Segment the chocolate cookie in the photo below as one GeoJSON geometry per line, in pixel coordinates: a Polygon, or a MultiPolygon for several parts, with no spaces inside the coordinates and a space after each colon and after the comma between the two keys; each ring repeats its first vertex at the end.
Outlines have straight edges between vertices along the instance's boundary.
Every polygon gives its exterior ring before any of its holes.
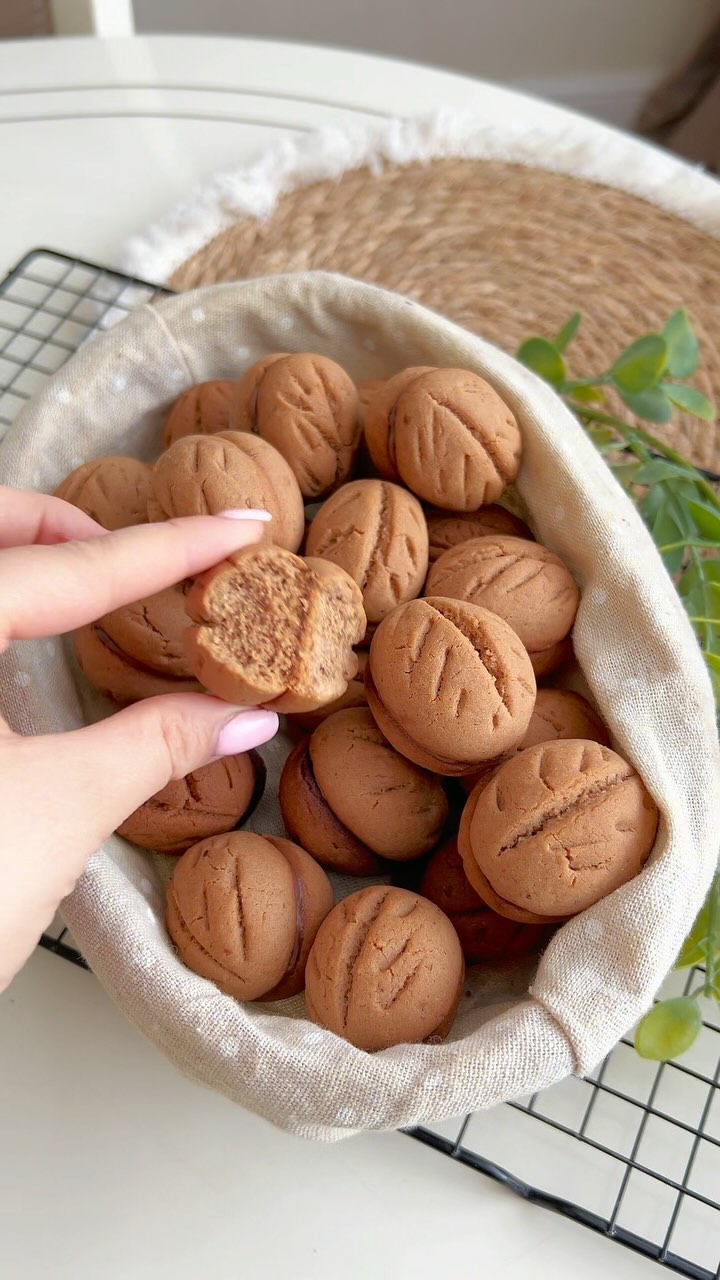
{"type": "Polygon", "coordinates": [[[430,506],[425,512],[429,538],[429,561],[431,565],[445,552],[471,539],[498,535],[519,537],[532,541],[532,533],[525,523],[502,506],[490,504],[476,511],[450,513],[430,506]]]}
{"type": "Polygon", "coordinates": [[[366,445],[372,462],[379,475],[392,481],[400,478],[395,459],[394,434],[397,404],[400,393],[421,375],[434,371],[430,365],[406,368],[385,381],[369,399],[364,416],[364,433],[366,445]]]}
{"type": "Polygon", "coordinates": [[[470,795],[462,817],[458,841],[466,875],[479,895],[495,910],[508,918],[529,923],[549,923],[569,918],[608,895],[639,873],[653,848],[659,812],[635,769],[612,750],[593,741],[557,740],[534,745],[503,764],[487,787],[481,782],[470,795]]]}
{"type": "Polygon", "coordinates": [[[184,964],[239,1001],[283,999],[302,991],[307,956],[320,924],[332,907],[332,889],[325,873],[303,849],[280,837],[233,832],[196,843],[180,858],[167,891],[166,920],[168,931],[184,964]]]}
{"type": "Polygon", "coordinates": [[[119,704],[127,704],[143,698],[170,692],[198,691],[200,687],[192,674],[183,646],[183,636],[189,625],[185,609],[184,584],[178,584],[154,595],[109,613],[97,621],[76,631],[73,638],[77,661],[84,675],[96,689],[119,704]]]}
{"type": "Polygon", "coordinates": [[[564,639],[572,627],[579,602],[579,591],[570,571],[555,553],[538,543],[517,538],[497,536],[469,540],[447,551],[438,559],[429,572],[426,587],[428,594],[445,596],[479,605],[502,617],[519,636],[529,653],[544,652],[564,639]]]}
{"type": "Polygon", "coordinates": [[[454,836],[438,849],[429,862],[420,886],[420,893],[438,906],[449,918],[458,934],[466,963],[471,965],[507,959],[543,947],[552,935],[552,928],[536,925],[523,924],[499,915],[482,900],[469,883],[457,847],[457,841],[454,836]]]}
{"type": "Polygon", "coordinates": [[[177,440],[189,435],[205,435],[232,429],[232,408],[238,384],[229,380],[211,380],[191,387],[182,393],[169,412],[163,432],[163,448],[168,448],[177,440]]]}
{"type": "Polygon", "coordinates": [[[95,459],[78,467],[65,478],[55,491],[55,496],[83,511],[104,528],[111,531],[147,522],[147,505],[151,479],[151,467],[135,459],[122,456],[109,456],[95,459]]]}
{"type": "Polygon", "coordinates": [[[180,439],[161,455],[152,472],[152,490],[148,503],[150,520],[163,520],[171,517],[221,513],[228,510],[244,508],[268,510],[273,518],[267,530],[267,541],[294,551],[301,543],[305,525],[303,501],[295,477],[282,456],[269,444],[244,433],[228,431],[205,436],[193,435],[180,439]]]}
{"type": "Polygon", "coordinates": [[[238,386],[237,429],[258,435],[271,444],[283,455],[294,472],[305,499],[314,500],[334,490],[350,476],[360,438],[359,401],[356,386],[342,368],[329,358],[311,353],[269,357],[251,368],[238,386]]]}
{"type": "Polygon", "coordinates": [[[326,866],[351,874],[371,874],[379,869],[378,857],[402,862],[425,854],[437,843],[448,816],[448,803],[441,781],[394,751],[381,733],[367,708],[356,708],[337,712],[323,721],[307,742],[300,743],[287,759],[279,787],[280,806],[287,831],[326,866]]]}
{"type": "Polygon", "coordinates": [[[282,712],[310,711],[342,695],[357,669],[357,659],[351,647],[362,639],[366,622],[359,588],[343,570],[325,560],[304,560],[279,547],[255,546],[244,548],[196,579],[186,601],[187,613],[197,625],[189,628],[184,639],[190,667],[209,692],[238,705],[263,705],[282,712]]]}
{"type": "Polygon", "coordinates": [[[400,603],[416,597],[422,588],[427,571],[428,555],[427,527],[421,506],[414,496],[398,486],[382,480],[364,479],[348,483],[326,501],[313,519],[307,539],[307,554],[329,560],[343,568],[360,587],[368,622],[377,623],[400,603]]]}
{"type": "Polygon", "coordinates": [[[512,750],[527,732],[537,691],[530,660],[516,633],[499,617],[478,606],[437,596],[402,604],[380,624],[372,642],[366,677],[369,706],[383,733],[397,750],[422,766],[446,775],[471,773],[484,763],[512,750]]]}
{"type": "Polygon", "coordinates": [[[131,814],[117,829],[118,834],[140,847],[167,854],[180,854],[202,839],[231,830],[242,821],[254,801],[259,799],[255,764],[250,753],[223,758],[200,768],[180,779],[173,780],[131,814]]]}
{"type": "Polygon", "coordinates": [[[311,732],[330,715],[337,711],[367,706],[367,697],[364,676],[368,659],[368,651],[363,649],[357,649],[355,653],[358,664],[357,672],[349,681],[345,692],[338,698],[311,712],[299,713],[288,717],[290,724],[311,732]]]}
{"type": "Polygon", "coordinates": [[[306,1004],[311,1019],[368,1053],[402,1043],[439,1042],[448,1034],[455,1016],[464,977],[464,964],[458,936],[448,918],[431,902],[402,888],[371,886],[347,897],[326,917],[311,948],[306,971],[306,1004]]]}

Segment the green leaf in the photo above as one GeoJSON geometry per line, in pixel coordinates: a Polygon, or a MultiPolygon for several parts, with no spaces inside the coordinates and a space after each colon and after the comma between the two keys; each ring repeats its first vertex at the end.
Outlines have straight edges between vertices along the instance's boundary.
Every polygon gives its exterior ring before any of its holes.
{"type": "Polygon", "coordinates": [[[720,707],[720,655],[706,652],[704,655],[706,664],[710,673],[711,681],[716,702],[720,707]]]}
{"type": "Polygon", "coordinates": [[[602,391],[593,386],[577,386],[571,383],[569,389],[569,395],[576,401],[586,404],[598,404],[603,402],[603,396],[602,391]]]}
{"type": "Polygon", "coordinates": [[[691,326],[688,314],[683,308],[671,314],[662,332],[667,344],[667,367],[671,377],[684,379],[690,377],[697,369],[699,362],[699,345],[691,326]]]}
{"type": "Polygon", "coordinates": [[[558,352],[563,353],[576,335],[581,323],[581,313],[575,312],[559,332],[554,341],[553,345],[558,352]]]}
{"type": "Polygon", "coordinates": [[[601,426],[595,426],[587,428],[587,433],[594,445],[598,448],[603,448],[609,445],[614,445],[619,448],[616,434],[612,428],[601,426]]]}
{"type": "Polygon", "coordinates": [[[639,463],[623,463],[614,465],[612,468],[613,473],[624,489],[628,490],[636,481],[636,474],[640,465],[639,463]]]}
{"type": "Polygon", "coordinates": [[[683,411],[687,412],[701,420],[708,422],[715,422],[716,413],[713,404],[696,388],[663,381],[661,386],[670,401],[683,411]]]}
{"type": "Polygon", "coordinates": [[[650,462],[643,465],[638,473],[637,484],[650,485],[679,477],[686,478],[688,474],[687,469],[683,468],[677,464],[661,458],[655,458],[650,462]]]}
{"type": "Polygon", "coordinates": [[[672,420],[672,405],[662,388],[658,386],[654,386],[644,391],[633,393],[622,390],[618,387],[619,393],[625,405],[639,418],[650,422],[663,424],[672,420]]]}
{"type": "Polygon", "coordinates": [[[675,963],[675,969],[681,969],[704,964],[707,954],[707,949],[709,918],[709,904],[707,900],[697,916],[690,933],[682,947],[675,963]]]}
{"type": "Polygon", "coordinates": [[[689,1049],[699,1033],[702,1023],[701,1013],[697,1000],[688,996],[660,1001],[642,1019],[636,1029],[634,1041],[635,1048],[639,1056],[656,1061],[668,1061],[681,1055],[689,1049]]]}
{"type": "Polygon", "coordinates": [[[563,382],[565,378],[565,366],[561,354],[552,343],[542,338],[531,338],[522,344],[517,352],[517,359],[527,367],[552,385],[557,385],[563,382]]]}
{"type": "Polygon", "coordinates": [[[686,499],[686,505],[691,515],[701,536],[716,541],[720,550],[720,510],[716,509],[707,502],[690,499],[686,499]]]}
{"type": "Polygon", "coordinates": [[[640,393],[654,387],[665,367],[667,356],[667,343],[660,334],[648,334],[631,344],[615,361],[609,372],[613,382],[620,391],[632,394],[640,393]]]}

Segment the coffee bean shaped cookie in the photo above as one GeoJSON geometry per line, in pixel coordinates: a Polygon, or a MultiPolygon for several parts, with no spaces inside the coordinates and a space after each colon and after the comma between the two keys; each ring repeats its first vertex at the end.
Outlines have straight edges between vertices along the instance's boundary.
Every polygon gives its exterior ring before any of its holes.
{"type": "Polygon", "coordinates": [[[228,380],[212,380],[190,387],[179,397],[168,414],[163,433],[163,448],[168,448],[177,440],[189,435],[211,434],[232,429],[232,409],[238,383],[228,380]]]}
{"type": "Polygon", "coordinates": [[[394,750],[378,728],[367,707],[340,711],[324,720],[306,743],[299,744],[288,758],[279,784],[280,805],[287,831],[326,866],[351,874],[371,874],[379,870],[378,857],[401,862],[424,855],[438,842],[448,816],[448,801],[440,780],[414,764],[394,750]]]}
{"type": "Polygon", "coordinates": [[[69,503],[84,512],[104,528],[110,531],[146,523],[148,498],[150,490],[152,469],[146,464],[135,459],[122,456],[109,456],[92,460],[75,469],[55,490],[55,496],[69,503]]]}
{"type": "Polygon", "coordinates": [[[514,748],[528,729],[537,689],[529,657],[517,635],[501,618],[478,606],[441,597],[432,597],[402,604],[380,624],[372,641],[366,677],[369,705],[383,733],[397,750],[422,766],[446,775],[469,773],[514,748]]]}
{"type": "Polygon", "coordinates": [[[454,836],[439,848],[429,861],[420,886],[420,893],[438,906],[449,918],[458,934],[466,963],[471,965],[504,960],[542,948],[552,935],[553,928],[519,923],[502,916],[491,909],[474,890],[467,879],[457,845],[457,840],[454,836]]]}
{"type": "Polygon", "coordinates": [[[572,627],[579,602],[579,591],[570,571],[557,555],[539,543],[518,538],[489,536],[465,542],[445,552],[430,569],[426,587],[428,594],[441,595],[478,604],[501,616],[517,633],[530,654],[548,649],[563,640],[572,627]]]}
{"type": "Polygon", "coordinates": [[[470,795],[461,820],[458,845],[468,879],[487,904],[508,918],[530,923],[548,923],[567,919],[597,902],[637,875],[651,853],[658,823],[658,810],[635,769],[607,746],[584,740],[556,740],[531,747],[503,764],[487,787],[480,783],[470,795]]]}
{"type": "Polygon", "coordinates": [[[402,1043],[439,1042],[448,1034],[456,1013],[464,975],[463,955],[457,935],[448,918],[431,902],[402,888],[371,886],[347,897],[333,909],[320,927],[307,962],[305,999],[311,1020],[369,1053],[402,1043]]]}
{"type": "Polygon", "coordinates": [[[355,654],[358,665],[357,672],[348,682],[345,692],[338,698],[312,711],[290,715],[288,721],[290,725],[311,732],[329,716],[338,711],[367,706],[367,696],[364,675],[368,659],[368,651],[363,649],[356,649],[355,654]]]}
{"type": "Polygon", "coordinates": [[[472,512],[447,512],[431,506],[425,510],[429,539],[429,561],[431,566],[445,552],[471,539],[494,535],[511,536],[532,540],[532,533],[525,523],[505,508],[494,503],[472,512]]]}
{"type": "Polygon", "coordinates": [[[255,366],[246,374],[239,387],[237,427],[266,439],[282,454],[294,472],[304,497],[309,500],[318,499],[342,484],[350,475],[360,440],[359,401],[356,386],[339,365],[327,357],[310,353],[267,358],[261,369],[255,366]]]}
{"type": "Polygon", "coordinates": [[[359,588],[343,570],[326,560],[302,559],[281,548],[260,545],[244,548],[196,579],[185,603],[189,616],[196,625],[186,631],[185,646],[190,666],[197,678],[212,694],[238,705],[263,705],[282,712],[309,712],[342,695],[358,667],[353,648],[364,636],[366,621],[359,588]]]}
{"type": "Polygon", "coordinates": [[[190,623],[185,610],[184,584],[178,584],[154,595],[113,611],[97,621],[76,631],[73,638],[78,665],[91,684],[103,694],[121,705],[164,693],[200,690],[185,654],[183,639],[190,623]]]}
{"type": "Polygon", "coordinates": [[[379,378],[369,378],[356,383],[356,387],[358,396],[358,408],[361,431],[364,431],[368,410],[371,403],[377,394],[385,385],[387,379],[379,378]]]}
{"type": "Polygon", "coordinates": [[[228,510],[244,508],[268,510],[272,517],[266,540],[295,551],[301,543],[305,526],[303,501],[294,475],[282,456],[269,444],[244,433],[229,431],[205,436],[195,435],[180,439],[162,454],[153,470],[151,496],[147,505],[151,520],[163,520],[171,517],[221,513],[228,510]]]}
{"type": "Polygon", "coordinates": [[[378,622],[400,603],[416,597],[422,588],[427,571],[428,542],[426,522],[420,504],[410,493],[396,485],[381,480],[365,479],[348,483],[326,501],[313,519],[307,539],[307,554],[327,559],[339,565],[356,581],[362,592],[365,611],[369,622],[378,622]]]}
{"type": "Polygon", "coordinates": [[[432,367],[426,366],[406,368],[385,381],[369,399],[364,415],[364,433],[366,445],[372,462],[380,476],[396,482],[399,478],[395,457],[394,434],[398,398],[401,392],[422,374],[432,372],[432,367]]]}
{"type": "Polygon", "coordinates": [[[333,905],[332,889],[325,873],[305,851],[283,838],[232,831],[194,844],[179,860],[167,890],[166,915],[167,929],[184,965],[216,984],[222,991],[240,1001],[285,999],[303,989],[306,958],[319,926],[333,905]]]}
{"type": "Polygon", "coordinates": [[[227,757],[204,766],[182,778],[173,780],[131,814],[117,829],[118,834],[140,847],[167,854],[180,854],[202,839],[231,830],[240,823],[260,797],[264,780],[263,763],[246,753],[227,757]]]}
{"type": "Polygon", "coordinates": [[[574,652],[571,635],[570,634],[556,644],[541,650],[536,650],[529,654],[535,675],[538,682],[551,676],[557,678],[561,668],[573,663],[574,659],[574,652]]]}

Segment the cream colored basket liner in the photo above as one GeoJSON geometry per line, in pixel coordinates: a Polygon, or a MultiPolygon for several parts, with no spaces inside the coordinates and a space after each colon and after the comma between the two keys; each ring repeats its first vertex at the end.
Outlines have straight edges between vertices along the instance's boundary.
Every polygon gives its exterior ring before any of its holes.
{"type": "MultiPolygon", "coordinates": [[[[150,458],[157,450],[163,413],[181,390],[201,380],[236,376],[258,357],[271,350],[314,350],[336,358],[357,378],[385,375],[407,365],[457,365],[485,375],[512,406],[522,426],[526,451],[518,487],[539,537],[571,564],[583,590],[574,636],[578,659],[618,749],[640,770],[663,815],[652,861],[637,879],[565,926],[549,945],[530,988],[513,1001],[487,1006],[508,985],[487,975],[470,985],[451,1038],[441,1046],[403,1046],[368,1056],[306,1021],[302,997],[277,1006],[238,1004],[183,967],[173,953],[163,928],[160,864],[114,836],[105,843],[64,905],[64,916],[99,980],[132,1020],[182,1071],[291,1131],[329,1141],[358,1130],[395,1128],[485,1108],[594,1066],[648,1006],[695,916],[714,870],[720,797],[717,741],[710,684],[689,623],[641,520],[575,421],[549,388],[496,348],[401,297],[335,275],[309,274],[214,286],[147,306],[80,351],[21,414],[0,448],[0,482],[50,491],[78,460],[118,452],[150,458]]],[[[44,641],[21,646],[0,661],[0,691],[4,713],[22,731],[51,732],[75,728],[83,722],[83,698],[62,642],[44,641]]],[[[251,825],[258,830],[282,830],[273,791],[286,746],[280,740],[266,752],[269,790],[251,825]]]]}

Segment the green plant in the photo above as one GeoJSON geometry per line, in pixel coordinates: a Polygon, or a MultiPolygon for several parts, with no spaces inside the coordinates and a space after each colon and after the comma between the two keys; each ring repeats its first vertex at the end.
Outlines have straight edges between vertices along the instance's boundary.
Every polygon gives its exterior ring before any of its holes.
{"type": "MultiPolygon", "coordinates": [[[[625,490],[638,506],[685,606],[710,673],[716,700],[720,708],[720,498],[710,479],[641,423],[669,423],[676,408],[707,422],[715,421],[714,408],[703,394],[687,383],[699,366],[699,346],[686,311],[680,309],[671,316],[661,332],[645,334],[623,350],[605,372],[576,380],[569,376],[565,352],[580,328],[581,314],[575,313],[554,339],[531,337],[516,352],[519,360],[553,386],[571,408],[625,490]],[[635,415],[632,423],[620,419],[608,404],[608,393],[612,393],[635,415]]],[[[705,966],[704,982],[688,996],[658,1002],[639,1023],[634,1044],[641,1055],[662,1061],[685,1051],[693,1042],[702,1024],[698,996],[720,999],[720,870],[677,960],[676,967],[705,966]]]]}

